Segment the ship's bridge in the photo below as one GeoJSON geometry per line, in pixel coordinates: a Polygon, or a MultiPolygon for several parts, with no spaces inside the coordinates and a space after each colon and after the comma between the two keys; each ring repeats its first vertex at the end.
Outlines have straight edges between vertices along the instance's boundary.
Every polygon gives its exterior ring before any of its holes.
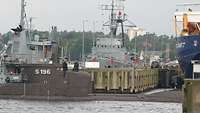
{"type": "Polygon", "coordinates": [[[102,48],[108,48],[106,47],[115,48],[122,48],[122,39],[114,38],[97,38],[96,43],[96,47],[99,48],[97,47],[102,48]]]}

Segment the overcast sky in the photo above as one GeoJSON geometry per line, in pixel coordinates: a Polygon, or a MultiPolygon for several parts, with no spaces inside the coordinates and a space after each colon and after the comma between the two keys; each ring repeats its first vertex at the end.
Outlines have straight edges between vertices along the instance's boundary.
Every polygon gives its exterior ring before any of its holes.
{"type": "MultiPolygon", "coordinates": [[[[82,30],[82,20],[89,20],[85,25],[85,30],[93,30],[93,26],[92,21],[98,21],[96,24],[96,29],[101,31],[101,25],[105,18],[102,18],[102,12],[99,8],[100,5],[106,2],[110,3],[111,0],[27,0],[27,6],[26,8],[28,17],[35,17],[33,23],[35,29],[44,30],[50,30],[50,26],[54,25],[58,27],[59,30],[74,30],[78,31],[82,30]]],[[[199,0],[126,0],[125,4],[126,6],[126,11],[129,17],[129,20],[133,22],[138,26],[144,29],[149,32],[154,32],[157,34],[165,34],[172,35],[174,34],[173,25],[173,14],[176,9],[176,4],[181,3],[200,3],[199,0]]],[[[0,33],[4,33],[9,31],[11,27],[14,27],[19,24],[20,14],[20,4],[21,0],[1,0],[0,7],[0,33]]]]}

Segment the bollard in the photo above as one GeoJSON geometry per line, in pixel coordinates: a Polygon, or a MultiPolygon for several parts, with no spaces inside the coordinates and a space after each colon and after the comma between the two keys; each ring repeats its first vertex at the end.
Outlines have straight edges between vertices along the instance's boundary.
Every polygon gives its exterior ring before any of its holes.
{"type": "Polygon", "coordinates": [[[187,79],[185,80],[184,89],[184,98],[183,109],[183,113],[199,113],[200,111],[200,80],[195,80],[187,79]]]}

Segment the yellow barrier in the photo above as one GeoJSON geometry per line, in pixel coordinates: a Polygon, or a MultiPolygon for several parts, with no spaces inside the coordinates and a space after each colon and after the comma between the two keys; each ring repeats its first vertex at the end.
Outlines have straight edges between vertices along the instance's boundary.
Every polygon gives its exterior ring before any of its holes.
{"type": "Polygon", "coordinates": [[[90,73],[91,77],[91,81],[95,84],[93,84],[94,91],[98,91],[100,90],[103,92],[111,92],[130,93],[134,93],[141,92],[145,90],[157,87],[158,83],[159,70],[157,69],[135,69],[135,70],[131,68],[129,69],[124,68],[120,69],[114,69],[108,68],[110,69],[91,69],[85,70],[90,73]]]}

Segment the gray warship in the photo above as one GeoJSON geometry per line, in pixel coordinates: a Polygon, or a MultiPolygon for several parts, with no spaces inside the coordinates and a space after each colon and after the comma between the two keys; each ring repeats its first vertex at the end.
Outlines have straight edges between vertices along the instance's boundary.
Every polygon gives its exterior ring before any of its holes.
{"type": "MultiPolygon", "coordinates": [[[[31,19],[29,25],[26,19],[25,6],[25,0],[21,0],[21,16],[20,23],[17,27],[12,29],[13,33],[13,37],[8,43],[4,45],[3,49],[0,52],[0,97],[8,97],[12,98],[16,96],[20,98],[31,98],[29,99],[36,98],[41,99],[41,97],[48,98],[57,96],[66,97],[77,97],[88,96],[91,87],[89,74],[84,72],[76,72],[70,71],[64,72],[62,64],[57,63],[58,57],[59,57],[57,52],[58,50],[57,44],[55,39],[51,36],[45,39],[41,39],[39,36],[32,37],[31,32],[31,19]],[[81,80],[83,82],[76,82],[81,80]]],[[[52,33],[56,31],[56,27],[52,27],[52,33]]]]}
{"type": "MultiPolygon", "coordinates": [[[[31,33],[31,23],[29,23],[25,20],[27,20],[25,9],[25,0],[21,0],[21,17],[19,26],[15,27],[17,28],[12,28],[13,34],[11,38],[8,43],[4,45],[3,49],[1,51],[1,65],[2,69],[4,67],[7,69],[13,67],[9,64],[13,64],[14,67],[12,68],[14,68],[20,67],[17,65],[24,64],[46,64],[51,63],[53,62],[51,56],[52,58],[53,51],[53,47],[57,45],[49,38],[49,37],[45,39],[41,40],[39,36],[37,35],[33,37],[31,33]],[[16,65],[16,67],[14,65],[15,63],[16,65]]],[[[17,70],[9,69],[10,71],[10,75],[15,74],[13,73],[17,70]]],[[[3,77],[1,82],[5,82],[3,77]]],[[[2,75],[6,75],[4,73],[2,70],[2,75]]],[[[32,21],[30,18],[30,22],[32,21]]]]}
{"type": "Polygon", "coordinates": [[[99,62],[99,67],[102,68],[117,68],[130,67],[134,65],[133,61],[134,59],[135,54],[133,51],[132,53],[128,51],[127,50],[125,42],[125,27],[136,27],[135,24],[134,24],[127,19],[127,16],[124,10],[125,10],[124,4],[124,0],[112,0],[112,1],[111,5],[103,5],[101,6],[102,10],[110,11],[110,17],[109,21],[104,23],[103,26],[104,27],[109,27],[110,31],[106,36],[102,36],[95,38],[95,42],[93,45],[92,50],[92,54],[88,56],[89,60],[90,61],[95,62],[99,62]]]}

